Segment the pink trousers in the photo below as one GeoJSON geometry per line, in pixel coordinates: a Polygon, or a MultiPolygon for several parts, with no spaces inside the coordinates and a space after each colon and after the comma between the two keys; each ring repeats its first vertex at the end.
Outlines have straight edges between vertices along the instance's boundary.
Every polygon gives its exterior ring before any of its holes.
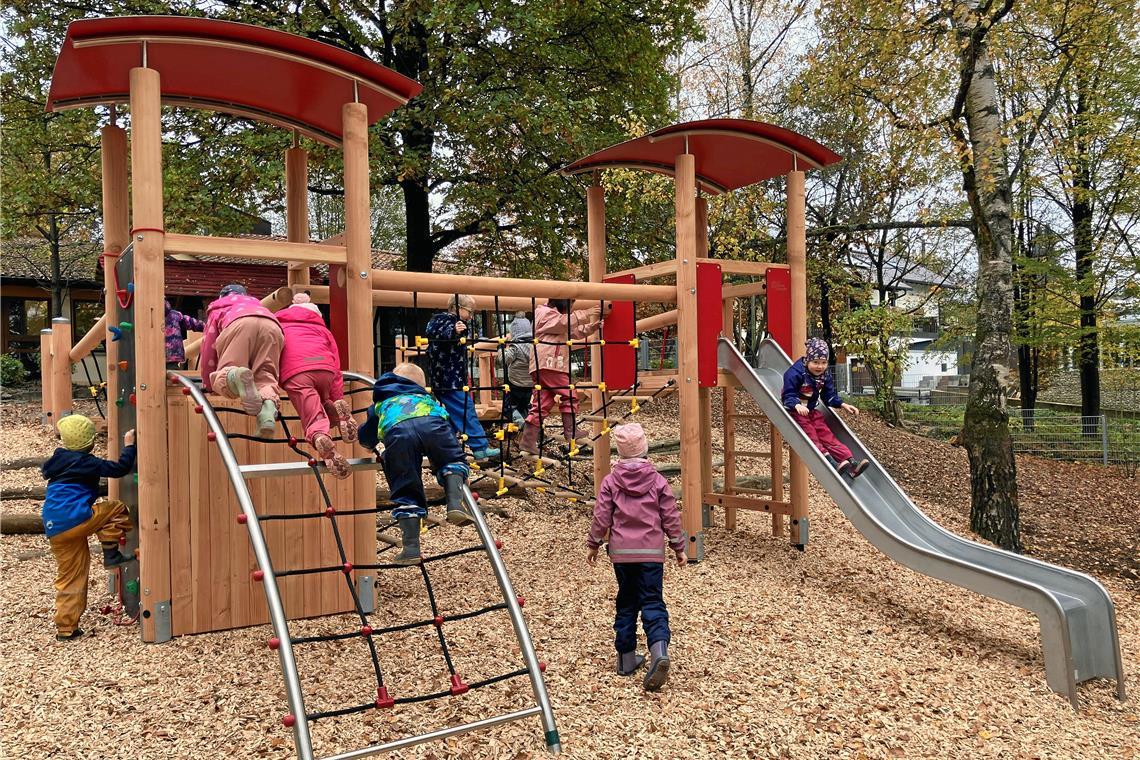
{"type": "Polygon", "coordinates": [[[793,409],[791,413],[792,418],[804,431],[809,438],[822,453],[830,455],[840,461],[846,460],[852,456],[851,451],[836,439],[827,424],[823,414],[817,409],[810,410],[806,417],[801,415],[793,409]]]}
{"type": "Polygon", "coordinates": [[[315,435],[329,433],[332,424],[330,420],[340,421],[335,405],[335,400],[330,398],[333,384],[337,378],[332,371],[325,370],[311,370],[296,374],[283,383],[283,387],[300,418],[306,440],[312,440],[315,435]]]}
{"type": "Polygon", "coordinates": [[[568,389],[570,382],[568,373],[545,369],[541,369],[531,375],[542,388],[538,392],[533,394],[531,407],[527,422],[538,426],[540,418],[544,419],[550,414],[552,407],[556,404],[555,395],[559,397],[558,403],[561,413],[566,414],[576,413],[578,408],[578,400],[575,392],[568,389]]]}
{"type": "Polygon", "coordinates": [[[251,370],[261,398],[276,401],[281,392],[278,386],[278,368],[284,337],[280,326],[273,320],[258,316],[247,316],[236,319],[221,331],[215,342],[218,358],[217,368],[210,376],[210,385],[216,393],[225,397],[233,398],[226,379],[229,369],[236,367],[245,367],[251,370]]]}

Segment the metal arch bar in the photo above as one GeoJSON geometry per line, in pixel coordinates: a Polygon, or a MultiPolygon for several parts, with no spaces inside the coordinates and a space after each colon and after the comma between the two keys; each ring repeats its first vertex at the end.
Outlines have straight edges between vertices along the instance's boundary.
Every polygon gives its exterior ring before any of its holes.
{"type": "Polygon", "coordinates": [[[193,380],[173,372],[167,374],[190,390],[190,395],[201,408],[208,425],[216,435],[216,444],[242,511],[246,518],[246,525],[258,567],[264,574],[262,582],[272,626],[279,641],[278,653],[285,682],[286,696],[291,713],[295,719],[293,730],[296,749],[301,760],[313,760],[312,746],[300,682],[290,640],[288,626],[270,557],[250,495],[225,430],[206,396],[193,380]]]}
{"type": "Polygon", "coordinates": [[[554,754],[560,753],[561,745],[553,712],[531,638],[516,595],[507,573],[506,568],[481,509],[467,485],[463,484],[461,489],[463,500],[474,520],[475,527],[486,551],[506,603],[508,612],[521,649],[543,724],[545,738],[548,750],[554,754]]]}
{"type": "Polygon", "coordinates": [[[400,749],[452,736],[507,722],[521,719],[539,714],[541,709],[538,705],[526,709],[427,733],[361,749],[322,758],[320,760],[351,760],[400,749]]]}

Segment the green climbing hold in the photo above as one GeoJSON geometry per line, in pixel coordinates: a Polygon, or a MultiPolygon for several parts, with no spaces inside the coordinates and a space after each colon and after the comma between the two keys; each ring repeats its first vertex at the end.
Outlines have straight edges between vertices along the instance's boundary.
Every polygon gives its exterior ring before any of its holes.
{"type": "Polygon", "coordinates": [[[134,472],[133,477],[133,482],[137,484],[139,481],[138,474],[134,472]]]}
{"type": "Polygon", "coordinates": [[[118,398],[120,399],[116,399],[116,406],[121,407],[124,405],[124,399],[122,398],[118,398]]]}
{"type": "Polygon", "coordinates": [[[129,322],[125,321],[121,321],[119,326],[121,330],[127,331],[132,329],[133,325],[129,322]]]}
{"type": "Polygon", "coordinates": [[[140,581],[133,579],[126,583],[125,587],[127,592],[134,595],[138,594],[140,587],[140,581]]]}

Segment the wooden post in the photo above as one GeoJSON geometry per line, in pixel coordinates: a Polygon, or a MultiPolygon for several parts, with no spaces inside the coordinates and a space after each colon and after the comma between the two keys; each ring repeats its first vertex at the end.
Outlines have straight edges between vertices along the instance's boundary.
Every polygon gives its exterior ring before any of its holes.
{"type": "MultiPolygon", "coordinates": [[[[115,281],[115,267],[117,258],[130,242],[127,137],[125,130],[113,123],[101,129],[102,189],[104,248],[104,315],[108,326],[116,325],[118,304],[115,281]]],[[[108,329],[105,344],[107,398],[109,402],[107,414],[107,458],[116,461],[121,451],[121,433],[118,408],[113,402],[119,397],[119,373],[118,364],[119,346],[108,329]]],[[[120,479],[108,479],[108,498],[118,499],[120,494],[120,479]]]]}
{"type": "MultiPolygon", "coordinates": [[[[606,273],[606,229],[604,189],[600,183],[599,175],[595,172],[592,183],[587,192],[587,230],[589,278],[591,282],[602,282],[606,273]]],[[[593,474],[594,492],[596,497],[602,481],[611,470],[611,454],[608,436],[600,436],[593,448],[593,474]]],[[[592,346],[590,350],[591,380],[595,386],[603,380],[602,369],[601,346],[592,346]]],[[[591,392],[593,413],[608,416],[605,405],[606,394],[594,388],[591,392]]],[[[593,435],[599,436],[606,423],[596,421],[593,425],[593,435]]]]}
{"type": "MultiPolygon", "coordinates": [[[[700,494],[713,491],[712,459],[711,402],[710,388],[700,387],[698,391],[700,411],[701,488],[700,494]]],[[[707,259],[709,254],[708,225],[708,204],[705,198],[697,197],[695,203],[696,247],[696,255],[698,259],[707,259]]],[[[706,508],[702,503],[702,519],[704,524],[704,512],[706,508]]]]}
{"type": "MultiPolygon", "coordinates": [[[[347,368],[370,376],[373,371],[373,329],[370,195],[369,179],[368,112],[365,103],[345,103],[342,107],[346,265],[345,269],[348,325],[348,349],[347,368]]],[[[366,517],[354,521],[354,552],[356,562],[372,562],[376,552],[374,519],[370,528],[366,517]]],[[[353,504],[358,505],[375,504],[375,475],[372,471],[357,472],[352,478],[353,504]]],[[[368,456],[363,448],[355,444],[356,456],[368,456]]]]}
{"type": "Polygon", "coordinates": [[[52,418],[55,425],[65,416],[73,413],[72,400],[71,365],[69,357],[72,341],[71,322],[65,317],[57,317],[52,319],[52,339],[51,343],[52,363],[52,378],[51,382],[52,396],[52,418]]]}
{"type": "Polygon", "coordinates": [[[698,562],[703,556],[701,460],[700,399],[698,380],[696,276],[697,241],[696,236],[695,158],[691,153],[677,155],[675,163],[675,222],[677,269],[676,297],[678,309],[678,394],[680,402],[680,427],[682,491],[682,523],[688,538],[688,558],[698,562]]]}
{"type": "Polygon", "coordinates": [[[170,531],[164,337],[164,235],[160,76],[157,70],[139,67],[130,70],[132,219],[134,224],[134,288],[133,292],[137,431],[139,444],[138,451],[139,539],[143,641],[151,642],[164,641],[170,630],[170,531]]]}
{"type": "MultiPolygon", "coordinates": [[[[295,134],[293,147],[285,151],[286,175],[287,235],[289,242],[309,243],[308,190],[307,170],[308,152],[302,148],[298,147],[295,134]]],[[[287,282],[289,286],[310,284],[309,263],[290,263],[287,272],[287,282]]]]}
{"type": "MultiPolygon", "coordinates": [[[[728,385],[721,387],[722,399],[723,443],[724,464],[723,469],[723,494],[734,494],[736,485],[735,412],[735,388],[728,385]]],[[[723,301],[722,335],[732,340],[733,336],[735,298],[730,298],[723,301]]],[[[725,505],[725,526],[727,530],[736,530],[736,507],[725,505]]],[[[711,479],[706,487],[711,489],[711,479]]]]}
{"type": "Polygon", "coordinates": [[[45,328],[40,331],[41,396],[41,425],[46,428],[54,428],[56,421],[53,415],[53,398],[51,390],[52,370],[52,329],[45,328]]]}
{"type": "MultiPolygon", "coordinates": [[[[805,205],[804,172],[793,170],[787,174],[787,258],[790,270],[792,314],[792,344],[794,351],[802,351],[807,337],[806,270],[805,205]]],[[[802,548],[808,541],[807,486],[807,469],[799,457],[792,451],[789,452],[791,517],[790,532],[790,543],[802,548]]],[[[773,471],[773,486],[777,480],[773,471]]]]}

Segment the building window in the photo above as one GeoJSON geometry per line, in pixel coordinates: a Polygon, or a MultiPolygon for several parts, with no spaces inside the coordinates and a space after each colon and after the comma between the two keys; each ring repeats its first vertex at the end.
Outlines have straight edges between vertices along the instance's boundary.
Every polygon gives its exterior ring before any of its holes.
{"type": "Polygon", "coordinates": [[[81,301],[75,300],[73,304],[73,315],[72,319],[73,327],[73,340],[77,341],[89,331],[103,314],[105,308],[103,302],[95,301],[81,301]]]}

